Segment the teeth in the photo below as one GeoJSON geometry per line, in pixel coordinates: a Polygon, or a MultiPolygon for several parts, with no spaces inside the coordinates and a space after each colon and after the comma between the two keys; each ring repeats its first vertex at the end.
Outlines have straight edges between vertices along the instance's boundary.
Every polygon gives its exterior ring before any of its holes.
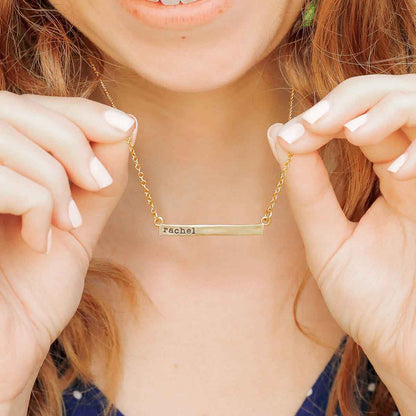
{"type": "MultiPolygon", "coordinates": [[[[161,3],[164,5],[177,5],[181,3],[183,4],[187,4],[192,3],[198,0],[160,0],[161,3]]],[[[154,3],[159,2],[159,1],[159,0],[149,0],[147,1],[156,2],[154,3]]]]}

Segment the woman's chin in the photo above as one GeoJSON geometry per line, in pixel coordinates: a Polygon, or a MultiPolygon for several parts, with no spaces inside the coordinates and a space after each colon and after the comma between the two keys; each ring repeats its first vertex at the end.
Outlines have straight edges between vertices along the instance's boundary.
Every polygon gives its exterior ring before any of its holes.
{"type": "Polygon", "coordinates": [[[242,63],[238,66],[229,64],[225,64],[220,66],[213,66],[208,63],[196,66],[191,66],[187,64],[177,63],[176,65],[172,64],[167,67],[156,67],[152,65],[143,65],[139,59],[125,63],[132,71],[148,81],[156,85],[165,89],[177,92],[203,92],[217,89],[234,83],[246,73],[250,68],[252,64],[246,63],[242,63]]]}

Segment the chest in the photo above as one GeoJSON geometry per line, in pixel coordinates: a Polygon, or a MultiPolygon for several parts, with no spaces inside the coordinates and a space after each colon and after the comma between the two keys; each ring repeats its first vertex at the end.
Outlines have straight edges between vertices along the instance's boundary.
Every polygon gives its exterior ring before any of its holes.
{"type": "MultiPolygon", "coordinates": [[[[141,291],[139,298],[140,310],[137,321],[126,319],[127,311],[121,310],[117,318],[121,331],[124,356],[122,381],[116,404],[125,415],[162,416],[169,414],[185,416],[272,415],[293,416],[308,397],[308,393],[326,366],[339,342],[342,333],[331,318],[313,281],[308,281],[299,310],[299,316],[303,323],[320,333],[331,347],[318,346],[299,332],[293,319],[293,303],[298,289],[307,269],[300,237],[290,221],[275,225],[262,236],[218,237],[161,237],[151,222],[139,223],[124,210],[124,215],[115,214],[108,224],[96,249],[95,256],[106,258],[128,267],[138,280],[141,291]]],[[[100,377],[100,363],[96,363],[97,385],[103,388],[104,382],[100,377]]]]}
{"type": "MultiPolygon", "coordinates": [[[[339,362],[340,355],[333,354],[321,369],[316,368],[320,360],[316,360],[312,368],[305,368],[303,376],[294,380],[293,376],[296,372],[296,365],[292,369],[291,375],[285,374],[285,368],[279,373],[272,386],[261,394],[261,381],[257,379],[250,391],[240,391],[242,385],[241,380],[237,385],[230,383],[230,379],[226,377],[218,378],[216,392],[203,383],[203,373],[192,379],[193,387],[189,388],[189,383],[181,383],[180,368],[177,362],[175,368],[176,375],[175,379],[177,387],[165,382],[155,375],[152,377],[147,374],[147,385],[140,385],[141,389],[137,389],[136,394],[131,394],[140,378],[135,377],[127,386],[123,386],[116,402],[118,409],[117,416],[139,415],[163,415],[170,414],[193,415],[227,415],[232,414],[251,415],[256,414],[269,415],[324,416],[329,393],[339,362]],[[316,370],[320,371],[314,379],[310,381],[316,370]],[[305,380],[310,380],[309,384],[305,385],[305,380]]],[[[77,416],[81,415],[98,416],[99,411],[106,402],[105,395],[95,386],[86,386],[74,385],[65,393],[64,398],[69,416],[77,416]]],[[[249,374],[244,374],[247,383],[253,382],[249,374]]],[[[267,371],[262,377],[268,379],[267,371]]],[[[217,371],[218,376],[225,375],[217,371]]]]}
{"type": "MultiPolygon", "coordinates": [[[[164,275],[162,270],[157,274],[160,281],[148,283],[151,290],[144,291],[139,299],[140,309],[137,320],[130,320],[125,310],[121,310],[117,316],[118,326],[121,330],[124,355],[122,381],[116,404],[124,415],[162,416],[169,414],[188,416],[237,414],[242,416],[255,414],[293,416],[308,396],[308,392],[325,367],[339,341],[341,333],[326,313],[317,293],[315,301],[307,301],[300,309],[301,318],[309,315],[311,325],[315,319],[315,330],[332,346],[328,348],[320,347],[302,335],[294,324],[292,313],[293,295],[288,287],[280,288],[281,299],[277,301],[273,292],[279,293],[278,285],[272,288],[265,281],[245,278],[244,284],[234,275],[235,283],[212,281],[203,286],[190,280],[180,281],[185,275],[164,275]],[[173,280],[170,284],[162,283],[168,278],[173,280]],[[284,304],[284,296],[291,298],[284,304]],[[309,313],[304,307],[309,304],[309,313]]],[[[106,384],[99,376],[102,363],[98,362],[95,373],[98,386],[102,387],[106,384]]]]}

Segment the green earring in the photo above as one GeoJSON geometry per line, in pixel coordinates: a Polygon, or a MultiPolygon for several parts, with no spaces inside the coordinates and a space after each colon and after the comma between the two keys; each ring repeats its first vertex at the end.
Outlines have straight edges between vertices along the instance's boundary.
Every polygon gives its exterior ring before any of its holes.
{"type": "Polygon", "coordinates": [[[317,5],[316,7],[317,0],[310,0],[306,6],[303,12],[301,27],[303,28],[312,26],[316,12],[317,5]]]}

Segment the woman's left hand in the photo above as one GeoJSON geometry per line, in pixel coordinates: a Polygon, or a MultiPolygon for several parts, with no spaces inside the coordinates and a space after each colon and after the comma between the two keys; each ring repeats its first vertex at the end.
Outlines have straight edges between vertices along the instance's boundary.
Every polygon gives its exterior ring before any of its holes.
{"type": "Polygon", "coordinates": [[[294,153],[285,184],[295,218],[304,242],[308,264],[332,315],[342,329],[359,344],[392,394],[403,416],[416,413],[416,74],[400,75],[367,75],[351,78],[341,83],[313,107],[285,124],[275,124],[268,129],[268,136],[274,155],[283,168],[289,152],[294,153]],[[359,148],[373,164],[373,168],[380,181],[380,195],[358,222],[348,220],[341,208],[329,179],[328,172],[317,150],[335,137],[344,138],[359,148]]]}

